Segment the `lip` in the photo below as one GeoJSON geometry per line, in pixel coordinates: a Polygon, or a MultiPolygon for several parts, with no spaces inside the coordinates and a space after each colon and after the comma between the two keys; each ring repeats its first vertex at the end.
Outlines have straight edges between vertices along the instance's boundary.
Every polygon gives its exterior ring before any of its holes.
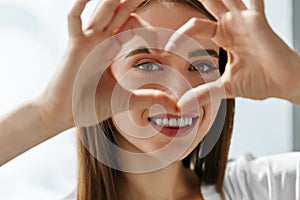
{"type": "Polygon", "coordinates": [[[159,114],[157,115],[150,116],[148,117],[155,118],[199,118],[197,115],[189,114],[182,115],[178,116],[180,115],[168,114],[159,114]]]}
{"type": "Polygon", "coordinates": [[[188,135],[194,127],[196,123],[199,118],[198,116],[190,115],[185,115],[179,116],[168,114],[163,114],[159,115],[151,116],[151,118],[192,118],[192,124],[184,127],[176,127],[160,126],[156,124],[155,124],[150,120],[150,116],[148,119],[149,123],[160,133],[168,137],[183,137],[188,135]]]}

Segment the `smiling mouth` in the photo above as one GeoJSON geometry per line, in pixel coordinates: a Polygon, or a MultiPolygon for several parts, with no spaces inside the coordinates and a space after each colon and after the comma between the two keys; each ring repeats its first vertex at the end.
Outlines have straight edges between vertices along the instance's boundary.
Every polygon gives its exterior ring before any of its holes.
{"type": "Polygon", "coordinates": [[[188,116],[181,117],[177,116],[165,115],[163,116],[153,116],[148,118],[148,120],[153,127],[158,131],[163,134],[169,137],[182,137],[188,135],[191,131],[199,117],[197,115],[196,117],[188,116]]]}

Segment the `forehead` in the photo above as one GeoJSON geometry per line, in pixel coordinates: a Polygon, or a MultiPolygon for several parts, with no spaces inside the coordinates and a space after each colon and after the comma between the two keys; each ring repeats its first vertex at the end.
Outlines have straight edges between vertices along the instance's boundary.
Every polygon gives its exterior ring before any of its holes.
{"type": "MultiPolygon", "coordinates": [[[[187,22],[194,17],[202,19],[209,19],[205,15],[198,10],[182,3],[174,2],[173,3],[167,2],[154,2],[156,3],[151,3],[140,10],[137,13],[152,26],[157,27],[165,28],[173,30],[177,30],[179,28],[187,22]]],[[[205,47],[217,49],[219,48],[209,39],[196,39],[199,43],[205,47]]],[[[205,29],[205,27],[202,28],[205,29]]]]}
{"type": "Polygon", "coordinates": [[[153,3],[150,3],[140,10],[137,13],[141,16],[153,26],[157,27],[161,27],[175,30],[177,29],[193,17],[208,19],[206,16],[199,11],[183,3],[173,2],[174,3],[166,2],[157,2],[153,3]]]}

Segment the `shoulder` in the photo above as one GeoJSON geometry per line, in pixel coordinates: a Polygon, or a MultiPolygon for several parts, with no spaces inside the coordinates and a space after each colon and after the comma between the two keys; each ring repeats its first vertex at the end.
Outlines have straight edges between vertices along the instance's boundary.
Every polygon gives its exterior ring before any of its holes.
{"type": "Polygon", "coordinates": [[[299,172],[300,168],[300,152],[288,153],[269,156],[265,156],[260,158],[255,158],[248,154],[234,161],[229,161],[224,181],[224,193],[229,196],[231,196],[235,199],[270,199],[274,200],[289,199],[293,200],[299,198],[299,188],[300,176],[299,172]]]}

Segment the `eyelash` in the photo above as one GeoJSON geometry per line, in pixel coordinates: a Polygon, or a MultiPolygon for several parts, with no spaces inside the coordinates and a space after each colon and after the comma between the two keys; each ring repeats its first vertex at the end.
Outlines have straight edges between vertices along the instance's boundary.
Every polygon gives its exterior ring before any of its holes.
{"type": "Polygon", "coordinates": [[[200,73],[207,73],[217,70],[219,70],[218,67],[215,66],[215,65],[207,63],[195,63],[197,64],[193,64],[187,69],[190,71],[196,71],[200,73]],[[202,69],[199,69],[199,67],[202,68],[202,69]],[[204,68],[206,69],[204,71],[203,67],[204,68]],[[198,66],[198,70],[197,68],[198,66]]]}
{"type": "MultiPolygon", "coordinates": [[[[219,69],[215,66],[211,64],[205,63],[197,63],[190,66],[189,66],[188,70],[191,71],[196,71],[200,73],[208,73],[219,69]],[[204,67],[205,69],[204,71],[203,69],[204,67]],[[203,68],[202,69],[198,69],[201,68],[203,68]]],[[[147,72],[160,71],[164,69],[160,66],[161,65],[156,63],[150,62],[143,62],[145,63],[141,63],[134,66],[134,68],[147,72]],[[149,67],[149,65],[151,65],[151,69],[149,69],[145,68],[145,65],[149,67]],[[156,69],[153,69],[154,68],[156,69]]]]}
{"type": "Polygon", "coordinates": [[[159,71],[160,71],[164,69],[160,66],[161,65],[156,63],[150,62],[145,62],[138,64],[133,67],[136,68],[136,69],[148,72],[159,71]],[[152,67],[152,69],[147,69],[146,70],[145,65],[149,65],[147,66],[151,65],[152,67]],[[155,65],[156,69],[154,71],[153,69],[155,65]],[[145,68],[142,68],[143,67],[145,68]]]}

